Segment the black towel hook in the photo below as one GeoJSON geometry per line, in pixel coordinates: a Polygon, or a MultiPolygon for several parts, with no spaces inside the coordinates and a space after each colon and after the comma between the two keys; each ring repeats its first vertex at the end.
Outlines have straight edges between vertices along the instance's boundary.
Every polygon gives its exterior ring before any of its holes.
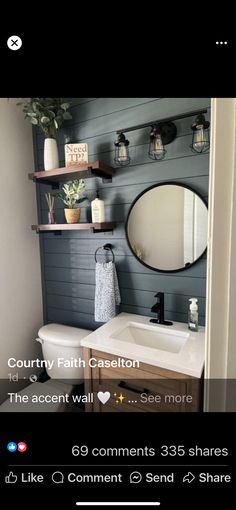
{"type": "Polygon", "coordinates": [[[95,260],[97,263],[96,253],[97,255],[98,250],[103,249],[107,251],[110,251],[112,254],[112,261],[114,264],[115,257],[112,249],[112,245],[108,243],[103,246],[97,248],[95,252],[95,260]]]}

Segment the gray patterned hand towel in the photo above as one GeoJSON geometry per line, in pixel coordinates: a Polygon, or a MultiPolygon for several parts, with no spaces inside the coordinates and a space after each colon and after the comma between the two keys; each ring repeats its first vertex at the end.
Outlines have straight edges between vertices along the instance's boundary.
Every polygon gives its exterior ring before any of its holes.
{"type": "Polygon", "coordinates": [[[106,322],[116,316],[116,306],[120,304],[121,300],[115,264],[111,261],[112,262],[102,263],[97,262],[95,272],[96,287],[95,294],[95,322],[106,322]]]}

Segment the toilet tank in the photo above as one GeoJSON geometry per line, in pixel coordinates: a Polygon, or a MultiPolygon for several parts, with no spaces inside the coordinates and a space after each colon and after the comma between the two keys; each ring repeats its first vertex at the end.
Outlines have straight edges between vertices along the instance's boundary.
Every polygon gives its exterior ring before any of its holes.
{"type": "Polygon", "coordinates": [[[83,382],[83,367],[81,362],[82,358],[82,353],[81,340],[90,334],[91,330],[84,329],[52,323],[41,327],[38,333],[38,337],[36,340],[41,343],[42,347],[43,357],[44,361],[54,362],[51,370],[45,363],[45,368],[50,378],[55,379],[67,379],[69,383],[76,384],[83,382]],[[71,365],[66,367],[64,364],[71,365]],[[75,366],[76,363],[81,366],[75,366]]]}

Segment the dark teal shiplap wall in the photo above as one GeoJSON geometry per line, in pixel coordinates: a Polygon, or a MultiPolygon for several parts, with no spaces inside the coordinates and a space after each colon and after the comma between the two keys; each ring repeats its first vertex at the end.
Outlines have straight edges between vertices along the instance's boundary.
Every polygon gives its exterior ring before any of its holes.
{"type": "MultiPolygon", "coordinates": [[[[135,259],[128,247],[125,236],[124,225],[130,205],[137,195],[152,184],[169,180],[187,184],[200,193],[207,201],[208,193],[209,155],[194,155],[190,150],[191,136],[190,125],[194,118],[176,121],[177,137],[174,142],[167,146],[167,157],[161,162],[152,161],[147,157],[150,128],[129,132],[131,165],[124,168],[117,168],[112,183],[103,183],[99,177],[85,180],[87,194],[94,199],[95,189],[99,189],[101,198],[105,201],[106,221],[114,221],[118,224],[113,234],[107,233],[93,234],[89,231],[63,232],[61,236],[56,236],[52,233],[41,234],[40,238],[45,322],[56,322],[93,329],[102,325],[94,321],[95,270],[94,253],[97,247],[109,242],[113,244],[122,300],[120,311],[152,316],[150,309],[155,302],[154,294],[159,291],[165,292],[165,318],[186,323],[189,297],[196,296],[199,300],[200,323],[204,325],[205,311],[206,271],[206,258],[202,259],[191,268],[179,273],[165,274],[147,269],[135,259]]],[[[210,119],[210,98],[83,98],[73,100],[72,114],[74,120],[65,122],[58,138],[60,161],[60,166],[64,166],[64,142],[87,142],[89,149],[89,161],[98,159],[113,166],[115,131],[121,128],[206,107],[210,119]]],[[[50,186],[37,185],[39,223],[47,223],[47,206],[44,195],[44,191],[50,191],[50,186]]],[[[43,169],[43,137],[37,130],[34,134],[35,169],[43,169]]],[[[89,203],[83,202],[81,221],[90,221],[91,216],[89,203]]],[[[63,203],[57,203],[56,218],[58,223],[64,222],[63,203]]]]}

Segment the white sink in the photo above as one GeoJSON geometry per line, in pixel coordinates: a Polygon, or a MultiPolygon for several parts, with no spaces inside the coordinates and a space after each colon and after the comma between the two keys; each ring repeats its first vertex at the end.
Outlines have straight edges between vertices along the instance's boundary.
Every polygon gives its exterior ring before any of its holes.
{"type": "Polygon", "coordinates": [[[177,322],[173,322],[172,326],[168,325],[152,324],[149,317],[123,312],[103,325],[81,340],[81,346],[122,357],[170,370],[191,376],[199,378],[201,377],[204,365],[205,349],[205,328],[199,327],[199,332],[193,332],[189,330],[187,324],[177,322]]]}
{"type": "Polygon", "coordinates": [[[178,353],[185,344],[189,336],[189,332],[181,332],[175,329],[166,331],[161,325],[156,326],[152,326],[141,324],[134,322],[129,322],[125,327],[114,332],[111,336],[114,340],[115,339],[130,343],[144,346],[149,347],[160,350],[174,353],[178,353]]]}

